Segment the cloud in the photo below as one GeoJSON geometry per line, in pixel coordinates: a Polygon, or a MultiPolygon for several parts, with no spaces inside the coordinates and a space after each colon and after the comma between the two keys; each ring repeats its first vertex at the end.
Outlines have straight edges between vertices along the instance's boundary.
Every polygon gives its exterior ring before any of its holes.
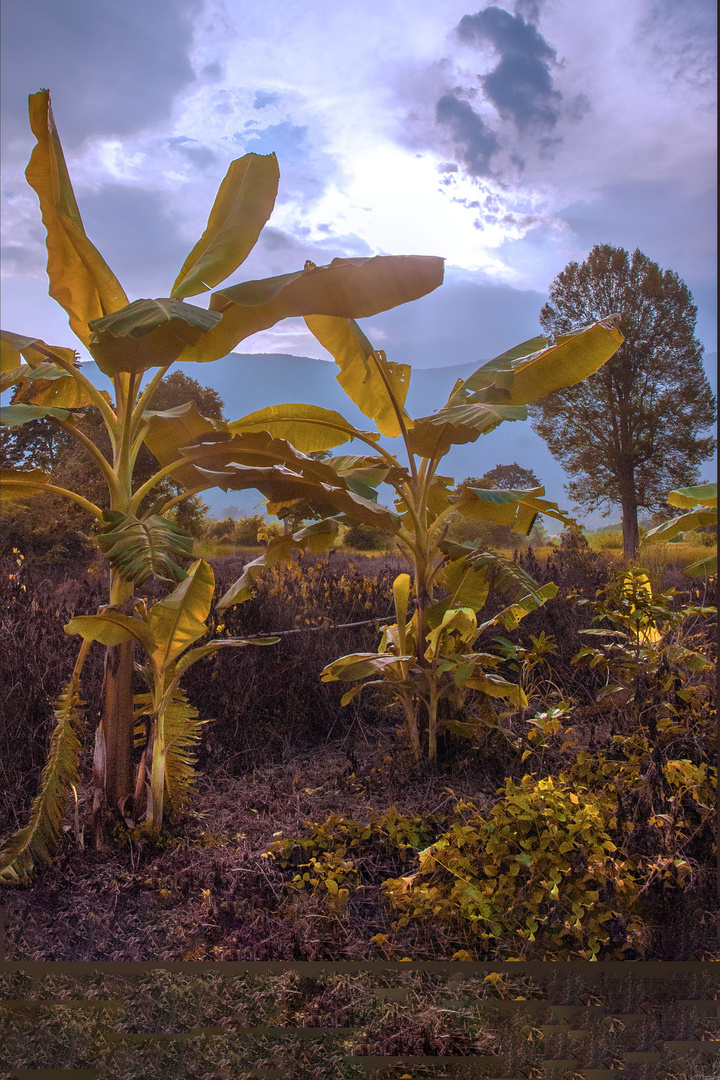
{"type": "Polygon", "coordinates": [[[113,0],[24,0],[2,6],[3,55],[2,90],[7,121],[11,128],[4,136],[30,137],[27,122],[27,95],[47,86],[51,90],[57,114],[63,114],[63,138],[68,148],[93,135],[122,135],[169,120],[175,96],[192,83],[195,77],[189,58],[193,32],[192,20],[201,14],[193,0],[123,0],[122,4],[113,0]]]}
{"type": "Polygon", "coordinates": [[[455,144],[455,149],[470,175],[475,176],[490,176],[490,161],[498,146],[498,139],[468,102],[460,99],[451,92],[442,96],[436,104],[436,120],[448,128],[455,144]]]}
{"type": "Polygon", "coordinates": [[[520,15],[513,16],[503,8],[491,6],[473,15],[464,15],[456,29],[458,40],[478,48],[489,43],[501,58],[494,69],[479,78],[485,93],[503,119],[511,120],[522,134],[535,127],[553,127],[557,122],[562,95],[554,86],[550,67],[556,62],[556,53],[533,24],[528,22],[520,15]]]}

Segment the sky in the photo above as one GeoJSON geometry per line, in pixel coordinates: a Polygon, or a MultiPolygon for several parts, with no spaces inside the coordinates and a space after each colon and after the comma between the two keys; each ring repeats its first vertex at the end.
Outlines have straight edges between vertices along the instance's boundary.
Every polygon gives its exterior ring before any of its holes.
{"type": "MultiPolygon", "coordinates": [[[[391,359],[423,368],[482,362],[539,332],[538,316],[551,282],[570,260],[582,261],[596,242],[636,248],[686,281],[698,307],[697,335],[709,353],[716,350],[715,253],[715,5],[707,0],[507,0],[506,4],[464,0],[276,0],[263,4],[234,0],[6,0],[2,7],[2,327],[56,344],[76,344],[63,311],[47,296],[44,236],[36,197],[23,176],[34,142],[27,120],[27,94],[47,86],[87,233],[121,281],[130,299],[167,296],[180,267],[204,227],[215,193],[231,160],[248,152],[277,153],[281,177],[276,208],[254,251],[227,284],[301,269],[307,258],[321,266],[337,256],[392,254],[442,255],[446,260],[445,284],[430,296],[362,322],[368,338],[391,359]]],[[[241,351],[329,358],[299,320],[288,320],[240,344],[241,351]]]]}

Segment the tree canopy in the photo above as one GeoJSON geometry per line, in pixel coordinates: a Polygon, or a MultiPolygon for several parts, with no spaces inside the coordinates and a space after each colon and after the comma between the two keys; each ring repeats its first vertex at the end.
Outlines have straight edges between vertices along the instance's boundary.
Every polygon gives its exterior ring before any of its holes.
{"type": "Polygon", "coordinates": [[[570,262],[550,285],[549,297],[540,314],[541,329],[548,335],[566,333],[609,311],[618,312],[625,342],[601,369],[585,381],[550,394],[528,407],[534,427],[572,479],[565,490],[578,506],[587,510],[618,505],[622,508],[624,554],[635,558],[639,542],[638,509],[654,511],[664,506],[667,490],[697,483],[699,465],[712,455],[717,442],[705,433],[716,420],[716,403],[702,365],[703,347],[695,336],[696,310],[689,289],[674,270],[663,270],[637,248],[631,255],[625,249],[607,244],[594,246],[584,263],[570,262]]]}

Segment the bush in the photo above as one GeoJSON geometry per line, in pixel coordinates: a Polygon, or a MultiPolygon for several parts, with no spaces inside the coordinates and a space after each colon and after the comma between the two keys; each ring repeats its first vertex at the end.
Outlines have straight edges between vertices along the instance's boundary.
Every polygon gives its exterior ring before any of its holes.
{"type": "Polygon", "coordinates": [[[392,546],[393,535],[385,530],[362,524],[350,526],[343,538],[343,546],[362,551],[382,551],[387,550],[392,546]]]}
{"type": "Polygon", "coordinates": [[[543,959],[594,959],[601,950],[618,959],[641,949],[642,926],[634,911],[640,887],[633,864],[615,856],[617,849],[608,832],[616,827],[614,793],[598,795],[560,776],[541,779],[526,774],[518,784],[508,778],[500,800],[487,816],[470,801],[459,800],[454,809],[459,819],[433,844],[419,854],[419,870],[406,877],[388,880],[384,886],[392,905],[400,914],[400,926],[412,919],[461,921],[488,948],[501,939],[517,953],[541,953],[543,959]],[[622,933],[611,938],[607,923],[622,923],[622,933]]]}

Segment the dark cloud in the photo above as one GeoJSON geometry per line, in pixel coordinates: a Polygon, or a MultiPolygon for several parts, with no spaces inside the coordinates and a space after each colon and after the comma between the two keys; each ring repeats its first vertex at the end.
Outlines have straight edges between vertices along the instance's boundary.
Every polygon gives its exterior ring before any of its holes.
{"type": "Polygon", "coordinates": [[[192,21],[201,14],[200,6],[192,0],[123,0],[23,0],[2,5],[2,90],[7,127],[4,136],[28,135],[27,96],[41,88],[50,88],[60,135],[67,148],[92,135],[123,135],[162,121],[169,116],[175,96],[195,79],[188,57],[192,42],[192,21]]]}
{"type": "Polygon", "coordinates": [[[459,98],[453,92],[441,96],[436,105],[436,121],[448,128],[455,144],[456,153],[464,164],[468,173],[474,176],[490,176],[490,165],[491,157],[498,147],[498,139],[468,102],[459,98]]]}
{"type": "Polygon", "coordinates": [[[200,228],[196,237],[189,241],[179,234],[177,221],[173,219],[167,206],[168,197],[160,193],[108,183],[97,192],[83,193],[80,208],[87,234],[116,274],[131,300],[140,296],[152,297],[168,295],[176,276],[204,224],[200,228]]]}
{"type": "Polygon", "coordinates": [[[479,77],[485,93],[503,119],[511,120],[522,134],[534,127],[551,127],[557,122],[562,95],[554,87],[550,66],[556,61],[556,52],[545,40],[534,25],[519,15],[513,15],[503,8],[491,6],[473,15],[464,15],[456,30],[458,38],[465,43],[479,47],[489,44],[501,55],[497,65],[490,73],[479,77]]]}

